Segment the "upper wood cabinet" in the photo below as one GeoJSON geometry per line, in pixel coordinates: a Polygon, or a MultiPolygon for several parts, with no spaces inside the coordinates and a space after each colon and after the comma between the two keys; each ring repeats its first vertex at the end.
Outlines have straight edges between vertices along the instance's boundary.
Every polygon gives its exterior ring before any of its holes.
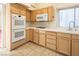
{"type": "Polygon", "coordinates": [[[42,14],[47,13],[49,12],[47,12],[48,8],[45,8],[41,10],[41,12],[42,14]]]}
{"type": "Polygon", "coordinates": [[[24,6],[20,5],[19,9],[20,7],[20,14],[26,16],[26,8],[24,6]]]}
{"type": "Polygon", "coordinates": [[[10,9],[11,13],[15,13],[19,14],[19,4],[14,4],[14,3],[10,5],[10,9]]]}
{"type": "Polygon", "coordinates": [[[36,11],[31,11],[31,20],[29,21],[35,22],[36,20],[36,11]]]}
{"type": "Polygon", "coordinates": [[[49,7],[48,10],[48,21],[50,21],[54,20],[55,16],[55,8],[53,7],[49,7]]]}
{"type": "Polygon", "coordinates": [[[31,11],[30,11],[26,9],[26,21],[31,21],[31,11]]]}
{"type": "MultiPolygon", "coordinates": [[[[11,9],[11,13],[14,13],[20,15],[26,16],[26,21],[31,21],[31,18],[30,17],[32,16],[30,10],[26,9],[26,7],[22,5],[16,3],[12,3],[10,9],[11,9]]],[[[34,18],[33,17],[33,19],[34,19],[34,18]]]]}
{"type": "Polygon", "coordinates": [[[42,14],[42,10],[40,8],[39,10],[35,10],[36,14],[36,15],[41,14],[42,14]]]}
{"type": "Polygon", "coordinates": [[[10,10],[11,8],[11,13],[16,13],[14,14],[22,15],[26,16],[26,8],[23,6],[19,4],[14,3],[12,4],[11,5],[10,10]]]}
{"type": "Polygon", "coordinates": [[[55,11],[54,7],[47,7],[49,8],[45,8],[37,10],[31,11],[31,21],[35,21],[34,22],[36,21],[36,16],[39,14],[43,14],[47,13],[48,15],[48,20],[46,21],[50,21],[54,20],[55,12],[55,11]]]}

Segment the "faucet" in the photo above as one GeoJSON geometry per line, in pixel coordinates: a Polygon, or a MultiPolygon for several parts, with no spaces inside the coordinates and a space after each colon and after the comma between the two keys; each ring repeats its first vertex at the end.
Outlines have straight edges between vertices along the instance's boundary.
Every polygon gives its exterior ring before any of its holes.
{"type": "Polygon", "coordinates": [[[70,26],[72,22],[73,24],[74,29],[75,28],[75,24],[74,21],[71,21],[69,24],[69,29],[67,30],[72,30],[71,26],[70,26]]]}

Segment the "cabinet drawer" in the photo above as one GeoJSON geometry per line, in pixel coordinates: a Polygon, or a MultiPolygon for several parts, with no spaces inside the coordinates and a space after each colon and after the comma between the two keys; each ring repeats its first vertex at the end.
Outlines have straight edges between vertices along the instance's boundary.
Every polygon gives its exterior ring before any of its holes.
{"type": "Polygon", "coordinates": [[[71,40],[71,38],[59,36],[57,36],[57,40],[60,39],[67,40],[71,40]]]}
{"type": "Polygon", "coordinates": [[[51,49],[56,50],[56,46],[52,44],[48,43],[47,42],[46,47],[51,49]]]}
{"type": "Polygon", "coordinates": [[[47,30],[46,35],[52,35],[56,36],[56,32],[48,32],[47,30]]]}
{"type": "Polygon", "coordinates": [[[71,35],[67,33],[57,33],[57,36],[68,37],[66,38],[71,38],[71,35]]]}
{"type": "Polygon", "coordinates": [[[34,32],[39,32],[39,30],[38,29],[34,29],[34,32]]]}
{"type": "Polygon", "coordinates": [[[72,39],[79,39],[79,35],[72,35],[72,39]]]}
{"type": "Polygon", "coordinates": [[[45,33],[45,31],[41,31],[40,29],[39,33],[45,33]]]}
{"type": "Polygon", "coordinates": [[[48,35],[47,34],[47,38],[50,39],[56,39],[56,36],[48,35]]]}
{"type": "Polygon", "coordinates": [[[47,38],[47,43],[50,43],[56,45],[56,40],[48,39],[47,38]]]}

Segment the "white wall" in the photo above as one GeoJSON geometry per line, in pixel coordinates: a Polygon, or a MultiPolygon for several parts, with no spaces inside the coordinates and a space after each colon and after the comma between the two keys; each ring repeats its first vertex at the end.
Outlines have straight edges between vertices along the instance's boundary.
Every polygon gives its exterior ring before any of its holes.
{"type": "Polygon", "coordinates": [[[10,10],[10,4],[6,4],[6,48],[8,52],[11,48],[11,23],[10,10]]]}

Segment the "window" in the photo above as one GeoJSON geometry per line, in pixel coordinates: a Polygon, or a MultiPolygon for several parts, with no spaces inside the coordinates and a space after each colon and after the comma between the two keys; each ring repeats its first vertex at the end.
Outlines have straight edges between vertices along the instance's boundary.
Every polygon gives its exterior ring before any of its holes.
{"type": "Polygon", "coordinates": [[[79,8],[75,7],[76,8],[72,8],[59,10],[59,21],[60,19],[59,26],[62,27],[69,27],[69,23],[73,22],[72,27],[76,26],[74,27],[79,27],[79,8]],[[75,26],[73,26],[73,25],[74,25],[75,26]]]}
{"type": "Polygon", "coordinates": [[[79,8],[75,8],[75,26],[78,27],[79,27],[79,8]]]}

